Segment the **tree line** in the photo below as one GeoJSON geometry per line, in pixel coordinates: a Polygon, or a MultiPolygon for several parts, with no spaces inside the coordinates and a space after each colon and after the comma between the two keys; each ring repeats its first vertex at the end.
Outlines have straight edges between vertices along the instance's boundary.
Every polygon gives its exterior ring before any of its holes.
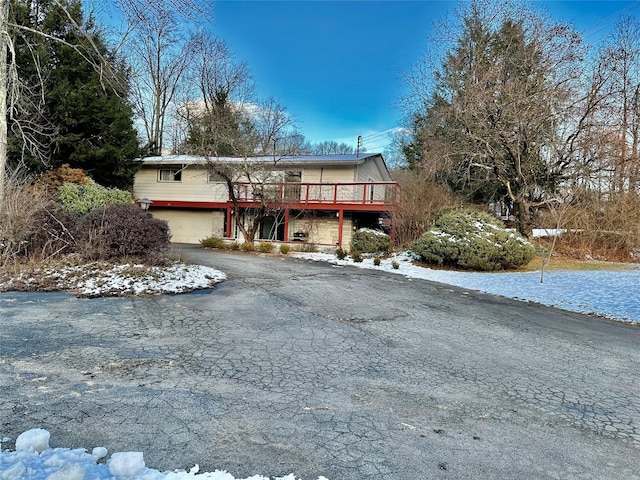
{"type": "MultiPolygon", "coordinates": [[[[351,146],[330,141],[312,145],[305,138],[285,106],[275,99],[257,99],[249,65],[235,58],[224,40],[213,35],[211,0],[119,0],[109,3],[118,12],[118,30],[99,22],[101,11],[86,11],[81,0],[0,0],[0,104],[0,174],[7,165],[26,165],[33,173],[66,164],[86,170],[95,180],[107,186],[130,189],[140,156],[169,152],[199,154],[207,157],[269,155],[275,157],[291,153],[353,153],[351,146]]],[[[405,100],[408,133],[397,143],[408,168],[476,204],[503,203],[514,217],[520,232],[528,236],[542,211],[586,199],[598,203],[620,195],[637,194],[640,182],[640,27],[634,18],[621,18],[613,34],[597,47],[589,46],[571,24],[555,21],[526,2],[473,0],[461,3],[453,16],[441,22],[425,53],[406,77],[412,92],[405,100]]]]}
{"type": "Polygon", "coordinates": [[[330,141],[313,144],[306,140],[284,105],[277,100],[256,98],[249,66],[235,58],[224,40],[212,34],[213,3],[208,0],[119,0],[101,5],[104,10],[85,10],[82,0],[0,0],[0,49],[7,62],[0,62],[0,103],[7,108],[0,115],[7,123],[0,122],[0,174],[8,163],[12,168],[22,164],[31,172],[37,173],[66,164],[86,171],[99,183],[109,187],[130,188],[141,156],[175,153],[189,153],[222,156],[281,155],[289,153],[353,153],[353,148],[346,144],[330,141]],[[99,20],[115,13],[119,21],[112,26],[99,20]],[[2,134],[7,131],[5,144],[2,134]]]}
{"type": "Polygon", "coordinates": [[[461,4],[454,16],[438,25],[427,52],[406,76],[412,93],[406,98],[407,130],[399,144],[408,168],[426,173],[430,180],[477,204],[501,202],[509,207],[519,231],[528,237],[541,212],[593,198],[609,200],[616,196],[637,195],[640,190],[640,23],[631,17],[621,18],[605,42],[591,47],[571,24],[556,21],[526,2],[473,0],[461,4]]]}

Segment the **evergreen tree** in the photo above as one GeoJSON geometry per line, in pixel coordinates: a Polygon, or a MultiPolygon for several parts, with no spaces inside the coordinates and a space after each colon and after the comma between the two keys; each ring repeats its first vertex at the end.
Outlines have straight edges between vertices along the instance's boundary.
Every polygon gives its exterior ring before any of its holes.
{"type": "MultiPolygon", "coordinates": [[[[44,100],[36,110],[40,112],[37,142],[45,156],[45,163],[54,168],[68,163],[71,167],[84,169],[100,184],[110,187],[127,188],[132,186],[134,174],[138,167],[136,159],[140,153],[137,135],[132,122],[132,110],[127,100],[128,90],[128,70],[109,50],[92,17],[85,18],[80,0],[67,0],[60,2],[49,0],[14,0],[12,6],[15,24],[26,28],[14,29],[18,64],[23,82],[30,87],[31,98],[38,93],[44,100]],[[104,72],[109,72],[112,80],[107,84],[104,80],[104,72]],[[101,64],[105,67],[102,72],[95,66],[101,64]]],[[[15,134],[10,137],[9,158],[14,162],[23,161],[34,171],[42,170],[44,165],[35,158],[25,153],[24,137],[15,134]]],[[[23,116],[33,112],[23,111],[23,116]]]]}

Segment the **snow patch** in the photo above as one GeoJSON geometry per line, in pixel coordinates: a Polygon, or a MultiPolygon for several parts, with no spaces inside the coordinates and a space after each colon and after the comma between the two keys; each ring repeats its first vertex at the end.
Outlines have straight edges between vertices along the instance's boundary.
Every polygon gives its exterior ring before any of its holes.
{"type": "Polygon", "coordinates": [[[43,429],[31,429],[19,435],[16,440],[16,451],[25,451],[32,450],[38,453],[48,449],[50,436],[49,432],[43,429]]]}
{"type": "MultiPolygon", "coordinates": [[[[236,480],[231,474],[220,470],[198,474],[199,469],[197,465],[188,471],[178,470],[171,472],[161,472],[146,467],[142,452],[124,452],[114,453],[106,464],[98,464],[98,459],[106,455],[107,450],[103,447],[95,447],[91,455],[84,449],[50,448],[48,443],[50,436],[48,431],[41,429],[33,429],[20,434],[16,440],[16,451],[12,452],[8,450],[0,451],[0,480],[26,480],[31,479],[54,480],[190,480],[196,479],[221,480],[236,480]]],[[[270,480],[268,476],[254,475],[243,480],[270,480]]],[[[283,477],[276,477],[275,480],[297,480],[293,473],[283,477]]],[[[317,480],[329,480],[321,475],[317,480]]]]}

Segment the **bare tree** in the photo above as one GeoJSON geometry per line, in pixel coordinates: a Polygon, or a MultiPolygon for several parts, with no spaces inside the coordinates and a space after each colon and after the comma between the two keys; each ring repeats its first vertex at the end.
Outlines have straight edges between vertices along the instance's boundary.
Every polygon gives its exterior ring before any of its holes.
{"type": "Polygon", "coordinates": [[[244,149],[252,127],[249,118],[248,106],[252,105],[253,97],[253,82],[247,65],[235,59],[224,41],[202,31],[193,36],[190,43],[191,58],[185,74],[186,86],[177,111],[180,121],[182,138],[177,138],[174,148],[177,152],[200,152],[205,144],[209,151],[219,155],[238,155],[244,149]],[[244,139],[241,146],[239,139],[244,139]]]}
{"type": "Polygon", "coordinates": [[[146,151],[152,155],[162,154],[164,143],[164,135],[171,107],[181,85],[185,70],[190,59],[189,46],[179,14],[171,5],[163,0],[153,0],[144,3],[129,1],[123,11],[131,28],[127,43],[128,58],[133,70],[133,85],[132,98],[136,113],[143,125],[146,138],[146,151]]]}
{"type": "Polygon", "coordinates": [[[355,148],[347,143],[334,141],[335,140],[330,140],[317,143],[313,146],[313,153],[319,155],[349,154],[355,153],[355,148]]]}
{"type": "Polygon", "coordinates": [[[8,32],[8,0],[0,0],[0,198],[4,198],[4,191],[6,171],[7,155],[7,132],[8,128],[7,119],[7,104],[9,96],[8,93],[10,86],[15,84],[15,82],[11,82],[7,57],[10,40],[8,32]]]}
{"type": "Polygon", "coordinates": [[[631,17],[625,17],[619,21],[610,42],[601,49],[598,56],[598,66],[604,79],[604,96],[599,117],[607,147],[605,161],[611,173],[611,189],[615,192],[637,191],[640,171],[639,147],[640,143],[640,21],[631,17]]]}
{"type": "MultiPolygon", "coordinates": [[[[271,124],[261,126],[260,122],[264,117],[256,119],[245,115],[242,121],[243,125],[231,136],[224,140],[225,145],[233,149],[233,157],[220,157],[216,152],[218,144],[202,145],[200,152],[206,159],[209,173],[224,182],[235,211],[235,224],[242,233],[246,242],[253,243],[263,221],[270,216],[277,217],[282,214],[283,207],[291,193],[282,189],[282,182],[287,180],[286,174],[280,167],[280,162],[287,152],[280,151],[276,140],[276,149],[271,155],[255,156],[256,152],[260,152],[261,145],[267,145],[275,138],[268,136],[274,134],[273,130],[268,128],[271,124]],[[268,137],[261,137],[260,132],[268,137]]],[[[299,190],[294,190],[293,196],[299,201],[299,190]]],[[[227,135],[234,132],[230,129],[226,129],[227,135]]],[[[295,142],[288,145],[295,149],[295,142]]],[[[285,140],[280,147],[287,145],[285,140]]],[[[221,138],[216,134],[215,139],[221,138]]]]}
{"type": "MultiPolygon", "coordinates": [[[[113,61],[104,57],[104,51],[95,42],[91,32],[85,30],[86,25],[80,25],[68,7],[77,6],[72,2],[57,0],[53,1],[53,8],[58,8],[65,18],[66,28],[70,28],[74,34],[69,36],[80,40],[81,44],[71,43],[60,36],[56,36],[14,20],[15,12],[21,5],[16,1],[12,10],[10,0],[0,0],[0,191],[4,187],[6,179],[8,134],[9,129],[22,140],[23,156],[27,152],[42,162],[46,162],[53,132],[44,111],[47,100],[44,93],[44,85],[45,77],[42,58],[33,39],[39,38],[47,42],[55,42],[71,48],[89,65],[99,73],[103,89],[112,88],[116,91],[121,91],[122,78],[115,70],[113,61]],[[18,66],[18,54],[14,40],[19,34],[30,51],[37,81],[31,83],[19,75],[18,66]]],[[[27,4],[27,8],[39,8],[39,4],[27,4]]]]}
{"type": "MultiPolygon", "coordinates": [[[[15,53],[11,39],[12,31],[21,30],[46,37],[48,41],[59,42],[65,41],[34,29],[12,23],[10,17],[10,0],[0,0],[0,191],[4,188],[6,177],[8,120],[14,119],[17,112],[23,113],[19,122],[14,122],[15,131],[23,137],[26,148],[36,152],[45,145],[37,139],[47,132],[46,124],[33,121],[38,111],[38,106],[42,104],[42,98],[37,85],[27,85],[18,78],[15,53]],[[26,116],[25,112],[33,112],[26,116]]],[[[152,9],[158,7],[161,16],[167,11],[185,18],[206,18],[212,6],[212,0],[112,0],[115,7],[122,10],[131,25],[147,28],[149,24],[143,21],[149,18],[152,9]]],[[[113,72],[111,62],[104,59],[88,33],[84,31],[83,26],[76,24],[73,18],[66,9],[66,3],[61,0],[54,0],[55,5],[67,14],[68,20],[86,42],[85,46],[71,45],[83,58],[99,72],[106,88],[113,88],[120,92],[120,77],[113,72]],[[94,45],[87,49],[86,45],[94,45]]],[[[163,122],[162,118],[158,121],[150,121],[149,125],[152,139],[160,130],[157,126],[163,122]]],[[[156,112],[167,113],[162,108],[166,95],[159,102],[160,108],[155,108],[156,112]]],[[[39,61],[34,51],[34,62],[39,61]]],[[[165,84],[169,88],[170,82],[165,84]]]]}
{"type": "Polygon", "coordinates": [[[296,144],[286,140],[297,134],[294,122],[286,108],[278,101],[273,98],[269,98],[268,100],[258,103],[253,114],[259,144],[257,153],[261,155],[290,154],[297,153],[289,149],[296,148],[296,144]]]}
{"type": "Polygon", "coordinates": [[[304,145],[304,138],[298,133],[286,108],[273,98],[259,103],[253,100],[253,84],[247,65],[235,59],[224,42],[204,32],[199,32],[192,40],[192,56],[187,75],[190,87],[189,97],[180,104],[179,112],[187,127],[186,139],[178,147],[177,152],[195,154],[205,158],[210,175],[225,184],[235,212],[235,223],[247,242],[253,242],[265,217],[279,215],[281,211],[280,204],[283,200],[279,189],[275,185],[285,180],[278,168],[278,162],[283,155],[297,153],[304,145]]]}

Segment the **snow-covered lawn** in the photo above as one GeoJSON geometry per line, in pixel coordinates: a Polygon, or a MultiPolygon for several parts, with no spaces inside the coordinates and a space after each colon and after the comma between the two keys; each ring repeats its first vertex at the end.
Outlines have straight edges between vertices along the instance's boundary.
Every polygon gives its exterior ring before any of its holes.
{"type": "Polygon", "coordinates": [[[415,278],[425,279],[520,300],[538,303],[571,311],[602,316],[607,318],[640,324],[640,267],[633,266],[626,269],[574,271],[555,270],[545,272],[543,284],[540,280],[540,272],[511,272],[489,273],[466,272],[432,269],[413,265],[413,256],[403,253],[381,260],[380,266],[375,266],[372,258],[366,258],[360,263],[355,263],[349,258],[340,261],[334,254],[320,253],[293,253],[294,256],[311,260],[329,262],[338,266],[352,265],[361,268],[382,270],[415,278]],[[394,270],[392,261],[398,262],[399,268],[394,270]]]}

